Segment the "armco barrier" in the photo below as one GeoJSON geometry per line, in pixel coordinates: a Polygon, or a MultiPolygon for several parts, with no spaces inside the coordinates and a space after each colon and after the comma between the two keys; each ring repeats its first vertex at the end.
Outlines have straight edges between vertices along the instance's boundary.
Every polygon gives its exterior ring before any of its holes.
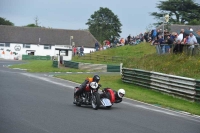
{"type": "Polygon", "coordinates": [[[138,85],[149,88],[163,92],[174,95],[184,98],[189,99],[193,101],[200,101],[200,81],[194,80],[196,79],[181,77],[179,76],[169,75],[161,73],[147,71],[136,69],[123,68],[122,71],[122,81],[128,83],[130,83],[138,85]]]}
{"type": "Polygon", "coordinates": [[[66,67],[74,68],[78,69],[89,70],[93,71],[106,72],[120,72],[120,64],[119,66],[115,65],[98,64],[84,63],[69,61],[64,61],[65,68],[66,67]]]}
{"type": "Polygon", "coordinates": [[[65,67],[74,68],[78,69],[79,67],[79,63],[71,61],[64,61],[64,63],[65,67]]]}
{"type": "Polygon", "coordinates": [[[27,55],[22,55],[22,60],[51,60],[51,57],[49,56],[41,56],[27,55]]]}
{"type": "Polygon", "coordinates": [[[120,66],[111,65],[107,65],[107,72],[120,72],[120,66]]]}
{"type": "Polygon", "coordinates": [[[52,66],[58,68],[58,61],[53,61],[53,62],[52,66]]]}
{"type": "Polygon", "coordinates": [[[196,80],[196,87],[195,85],[196,89],[196,98],[195,96],[196,101],[200,102],[200,80],[196,80]]]}

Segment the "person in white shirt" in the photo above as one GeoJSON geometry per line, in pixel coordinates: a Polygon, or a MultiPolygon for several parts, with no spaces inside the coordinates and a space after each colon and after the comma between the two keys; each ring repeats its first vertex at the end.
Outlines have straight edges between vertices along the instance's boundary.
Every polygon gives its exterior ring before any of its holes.
{"type": "Polygon", "coordinates": [[[188,44],[192,45],[188,48],[194,48],[194,44],[197,44],[197,40],[195,36],[194,37],[193,33],[190,33],[189,37],[189,41],[188,44]]]}
{"type": "Polygon", "coordinates": [[[183,39],[183,32],[182,30],[178,36],[176,33],[175,38],[176,36],[175,40],[176,44],[175,42],[175,46],[173,50],[174,53],[182,53],[183,47],[181,44],[181,43],[183,39]]]}
{"type": "Polygon", "coordinates": [[[179,44],[183,39],[183,33],[181,31],[180,33],[176,39],[176,42],[179,44]]]}

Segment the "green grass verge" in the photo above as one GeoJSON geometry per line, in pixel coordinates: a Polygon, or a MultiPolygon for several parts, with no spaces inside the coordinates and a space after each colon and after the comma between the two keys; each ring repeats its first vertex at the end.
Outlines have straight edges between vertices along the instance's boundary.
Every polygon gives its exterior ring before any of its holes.
{"type": "MultiPolygon", "coordinates": [[[[116,75],[100,74],[101,79],[100,82],[102,84],[102,88],[109,87],[115,90],[122,88],[126,90],[126,97],[144,102],[151,104],[158,105],[158,106],[168,108],[173,110],[190,112],[190,113],[198,115],[200,115],[200,104],[198,103],[192,102],[182,99],[165,94],[155,91],[141,87],[131,84],[124,83],[121,81],[121,77],[120,75],[116,75]]],[[[67,80],[73,81],[78,83],[82,83],[86,77],[91,77],[94,75],[88,74],[81,74],[77,75],[70,74],[66,75],[59,75],[55,77],[61,78],[67,80]]]]}
{"type": "Polygon", "coordinates": [[[63,66],[59,67],[61,68],[56,68],[52,66],[53,62],[52,60],[33,60],[29,61],[25,61],[28,63],[23,64],[19,64],[10,66],[10,68],[14,68],[27,69],[28,72],[34,72],[32,73],[37,72],[81,72],[79,71],[83,72],[87,72],[85,70],[81,70],[72,68],[67,68],[63,66]]]}

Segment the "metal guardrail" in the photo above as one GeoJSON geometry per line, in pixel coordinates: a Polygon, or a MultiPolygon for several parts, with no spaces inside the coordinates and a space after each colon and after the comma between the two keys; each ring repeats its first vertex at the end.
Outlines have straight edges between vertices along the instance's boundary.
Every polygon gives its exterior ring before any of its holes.
{"type": "MultiPolygon", "coordinates": [[[[181,51],[181,53],[184,53],[189,56],[198,55],[200,54],[200,45],[198,44],[194,44],[194,48],[189,48],[193,45],[187,44],[179,44],[181,48],[179,49],[183,49],[181,51]]],[[[168,50],[164,47],[162,46],[170,46],[167,44],[163,44],[159,45],[155,45],[157,54],[165,54],[169,52],[165,50],[168,50]]],[[[177,44],[171,44],[172,48],[171,49],[171,53],[173,53],[173,50],[177,44]]]]}
{"type": "Polygon", "coordinates": [[[122,81],[124,82],[133,84],[149,88],[166,93],[191,100],[200,102],[200,81],[199,81],[195,79],[177,76],[164,74],[162,73],[146,71],[138,69],[136,69],[122,68],[122,81]]]}
{"type": "Polygon", "coordinates": [[[22,60],[51,60],[51,56],[42,56],[28,55],[22,55],[22,60]]]}
{"type": "Polygon", "coordinates": [[[115,65],[99,64],[84,63],[78,62],[68,61],[64,61],[65,68],[66,67],[80,69],[86,70],[90,70],[104,72],[120,72],[121,68],[120,70],[121,66],[119,65],[115,65]]]}
{"type": "Polygon", "coordinates": [[[58,68],[58,61],[53,61],[52,66],[56,68],[58,68]]]}

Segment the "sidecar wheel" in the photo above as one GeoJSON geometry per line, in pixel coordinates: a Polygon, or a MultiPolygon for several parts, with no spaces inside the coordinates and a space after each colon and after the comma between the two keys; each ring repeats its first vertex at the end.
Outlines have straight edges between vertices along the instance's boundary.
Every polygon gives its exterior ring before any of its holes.
{"type": "Polygon", "coordinates": [[[112,106],[106,106],[106,108],[110,109],[112,106]]]}

